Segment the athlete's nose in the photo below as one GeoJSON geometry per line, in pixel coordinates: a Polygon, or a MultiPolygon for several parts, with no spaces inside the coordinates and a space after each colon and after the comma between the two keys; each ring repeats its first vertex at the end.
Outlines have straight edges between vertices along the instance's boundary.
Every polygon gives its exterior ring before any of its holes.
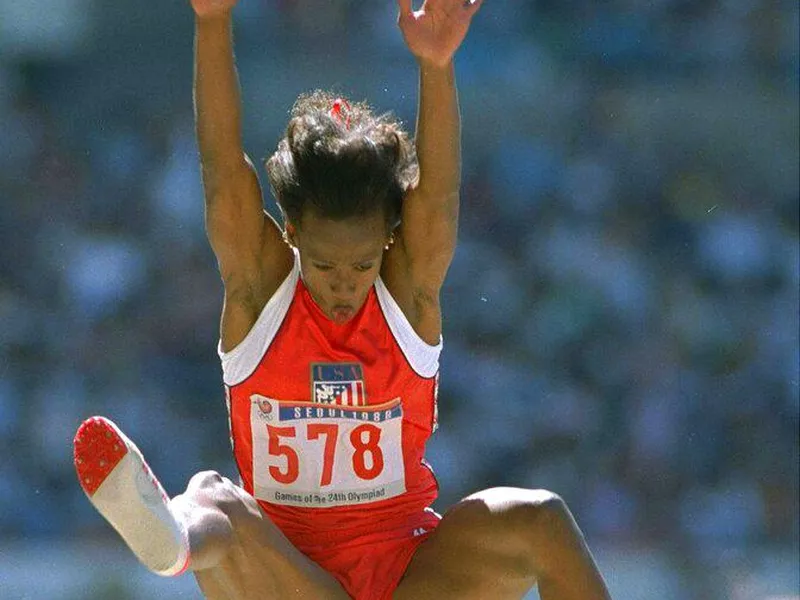
{"type": "Polygon", "coordinates": [[[355,294],[356,288],[356,283],[354,279],[342,274],[334,274],[330,282],[331,291],[338,296],[350,296],[355,294]]]}

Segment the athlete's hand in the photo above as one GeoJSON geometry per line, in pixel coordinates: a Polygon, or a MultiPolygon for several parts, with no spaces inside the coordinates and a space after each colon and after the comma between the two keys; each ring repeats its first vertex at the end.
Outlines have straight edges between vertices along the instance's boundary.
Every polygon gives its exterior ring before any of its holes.
{"type": "Polygon", "coordinates": [[[398,23],[407,45],[412,53],[420,62],[432,64],[438,67],[444,67],[449,63],[466,35],[472,18],[480,8],[483,0],[424,0],[422,7],[418,11],[413,11],[413,0],[397,0],[399,10],[398,23]]]}
{"type": "Polygon", "coordinates": [[[225,15],[229,13],[237,3],[238,0],[190,0],[193,9],[198,18],[211,18],[225,15]]]}

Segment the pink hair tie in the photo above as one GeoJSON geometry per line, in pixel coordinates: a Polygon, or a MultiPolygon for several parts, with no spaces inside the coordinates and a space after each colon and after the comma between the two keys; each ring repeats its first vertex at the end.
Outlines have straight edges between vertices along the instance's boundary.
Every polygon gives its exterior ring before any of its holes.
{"type": "Polygon", "coordinates": [[[350,115],[349,117],[350,107],[346,100],[338,97],[334,102],[329,115],[344,124],[345,128],[349,129],[350,125],[350,115]],[[343,114],[343,107],[347,112],[347,114],[343,114]]]}

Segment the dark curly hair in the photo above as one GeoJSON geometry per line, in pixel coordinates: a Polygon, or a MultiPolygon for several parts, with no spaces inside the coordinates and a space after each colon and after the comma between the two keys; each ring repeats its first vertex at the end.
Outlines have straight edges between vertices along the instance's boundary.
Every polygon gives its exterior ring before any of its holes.
{"type": "Polygon", "coordinates": [[[310,94],[301,95],[294,104],[285,136],[279,143],[276,152],[266,160],[265,166],[273,193],[286,219],[299,226],[305,210],[311,207],[320,217],[337,220],[367,216],[382,209],[389,231],[399,224],[403,198],[406,190],[417,181],[418,167],[415,150],[407,134],[390,114],[375,116],[367,103],[354,103],[328,92],[318,90],[310,94]]]}

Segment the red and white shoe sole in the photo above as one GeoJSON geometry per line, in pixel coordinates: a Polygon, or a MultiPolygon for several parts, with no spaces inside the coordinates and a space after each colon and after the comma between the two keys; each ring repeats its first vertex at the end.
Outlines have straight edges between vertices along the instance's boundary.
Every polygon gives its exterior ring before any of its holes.
{"type": "Polygon", "coordinates": [[[173,576],[185,571],[189,563],[188,540],[186,533],[168,509],[168,497],[134,443],[111,421],[102,417],[93,417],[81,423],[74,440],[74,462],[79,481],[91,503],[122,537],[140,561],[151,570],[160,575],[173,576]]]}

